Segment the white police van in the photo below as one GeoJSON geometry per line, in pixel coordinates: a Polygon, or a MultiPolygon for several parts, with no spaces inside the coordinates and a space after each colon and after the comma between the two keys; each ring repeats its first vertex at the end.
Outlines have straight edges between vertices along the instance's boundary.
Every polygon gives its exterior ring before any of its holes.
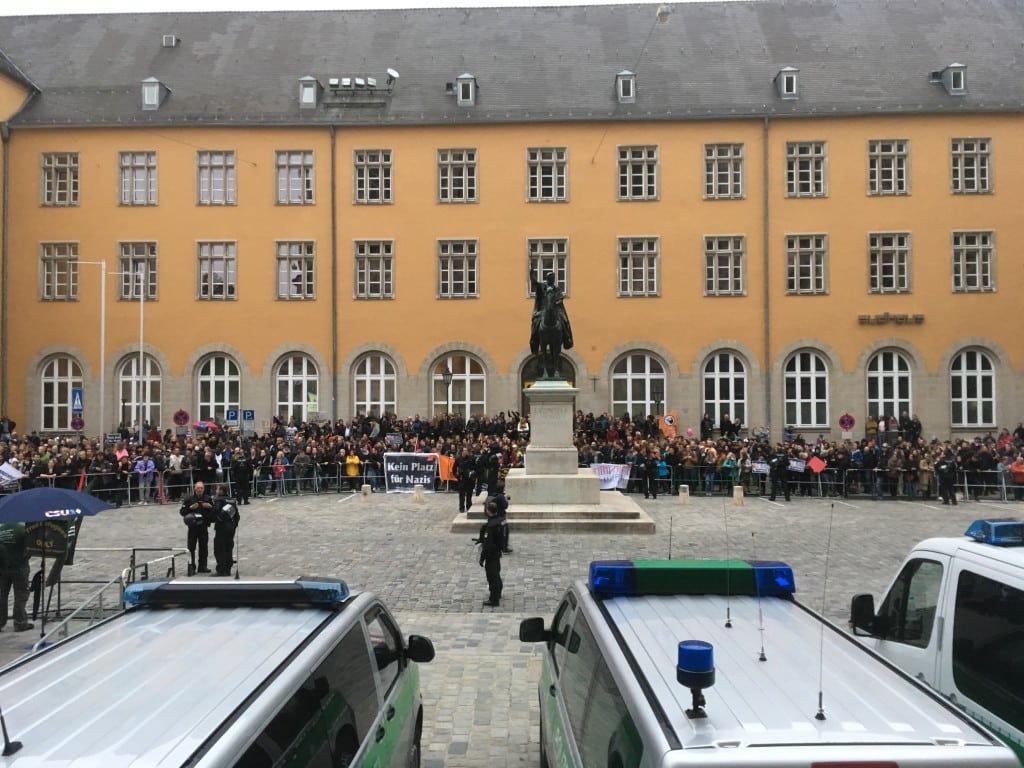
{"type": "Polygon", "coordinates": [[[343,581],[305,578],[291,582],[206,580],[146,582],[129,585],[125,594],[126,610],[70,638],[0,669],[0,701],[6,726],[0,767],[116,768],[120,766],[270,767],[419,766],[423,711],[416,662],[429,662],[435,654],[430,640],[412,634],[405,640],[390,613],[372,593],[351,594],[343,581]]]}
{"type": "Polygon", "coordinates": [[[850,612],[855,634],[862,635],[869,646],[958,705],[1005,740],[1024,762],[1024,522],[1006,518],[974,521],[962,537],[931,538],[917,544],[905,560],[876,612],[871,594],[855,595],[850,612]]]}
{"type": "Polygon", "coordinates": [[[574,584],[559,605],[549,630],[541,618],[525,619],[519,628],[522,642],[545,642],[539,688],[541,765],[599,768],[682,767],[686,766],[804,768],[1016,767],[1014,753],[964,714],[865,647],[845,631],[795,601],[792,570],[782,562],[728,561],[608,561],[591,563],[588,581],[574,584]]]}

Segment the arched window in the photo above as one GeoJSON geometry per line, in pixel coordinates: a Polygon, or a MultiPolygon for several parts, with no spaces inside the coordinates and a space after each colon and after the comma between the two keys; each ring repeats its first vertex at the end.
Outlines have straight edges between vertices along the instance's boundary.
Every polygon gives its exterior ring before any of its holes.
{"type": "Polygon", "coordinates": [[[981,350],[964,350],[953,358],[950,371],[951,422],[955,427],[996,427],[995,410],[995,376],[992,358],[981,350]]]}
{"type": "Polygon", "coordinates": [[[238,367],[234,360],[225,355],[216,355],[206,359],[200,366],[197,380],[198,386],[197,400],[199,420],[213,420],[217,418],[223,419],[227,409],[238,409],[240,405],[240,376],[238,367]]]}
{"type": "Polygon", "coordinates": [[[787,425],[799,427],[825,427],[828,423],[828,370],[825,360],[814,351],[800,351],[789,358],[785,365],[784,378],[784,419],[787,425]]]}
{"type": "Polygon", "coordinates": [[[899,417],[903,412],[912,413],[911,400],[911,375],[909,362],[903,354],[894,350],[884,350],[875,354],[870,360],[867,367],[867,397],[868,415],[878,417],[883,415],[899,417]]]}
{"type": "Polygon", "coordinates": [[[276,372],[276,403],[275,408],[277,416],[286,423],[292,418],[296,424],[309,420],[309,414],[319,412],[318,385],[318,372],[314,361],[307,355],[296,353],[283,359],[278,366],[276,372]]]}
{"type": "Polygon", "coordinates": [[[618,418],[627,412],[632,417],[663,413],[666,388],[664,367],[658,359],[645,352],[633,351],[616,361],[612,371],[612,414],[618,418]]]}
{"type": "Polygon", "coordinates": [[[440,416],[449,413],[458,413],[465,417],[472,415],[484,415],[486,403],[486,381],[483,366],[478,360],[466,354],[456,353],[441,359],[435,365],[432,372],[432,402],[434,416],[440,416]],[[444,375],[449,370],[452,374],[450,387],[445,385],[444,375]]]}
{"type": "Polygon", "coordinates": [[[120,417],[127,427],[137,422],[141,416],[142,421],[155,428],[161,426],[161,372],[159,366],[152,356],[144,355],[142,362],[142,374],[140,378],[139,371],[140,363],[138,355],[132,355],[125,358],[117,370],[117,389],[119,393],[121,410],[120,417]]]}
{"type": "Polygon", "coordinates": [[[68,356],[59,356],[50,359],[44,364],[41,375],[41,423],[43,431],[69,430],[72,416],[71,409],[71,389],[83,387],[80,363],[68,356]]]}
{"type": "Polygon", "coordinates": [[[717,424],[723,414],[728,414],[732,422],[746,424],[747,419],[746,408],[746,372],[743,360],[731,352],[723,351],[714,354],[705,365],[703,375],[703,409],[717,424]]]}
{"type": "Polygon", "coordinates": [[[363,357],[355,366],[353,384],[355,413],[359,414],[380,416],[384,412],[396,414],[397,408],[396,383],[397,379],[394,365],[390,358],[382,354],[374,353],[363,357]]]}

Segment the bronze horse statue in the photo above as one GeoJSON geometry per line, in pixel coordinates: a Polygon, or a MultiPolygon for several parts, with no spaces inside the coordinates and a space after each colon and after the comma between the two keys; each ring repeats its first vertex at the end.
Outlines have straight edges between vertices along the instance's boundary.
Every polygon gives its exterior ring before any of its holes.
{"type": "Polygon", "coordinates": [[[550,272],[545,275],[545,283],[533,280],[536,298],[532,321],[530,345],[532,353],[537,356],[540,369],[540,379],[562,379],[560,360],[562,349],[571,349],[573,344],[571,329],[562,301],[562,290],[554,283],[554,275],[550,272]]]}

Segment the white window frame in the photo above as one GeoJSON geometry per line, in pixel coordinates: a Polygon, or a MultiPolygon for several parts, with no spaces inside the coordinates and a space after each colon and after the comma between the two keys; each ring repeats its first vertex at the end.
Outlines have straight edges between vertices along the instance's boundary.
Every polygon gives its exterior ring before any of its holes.
{"type": "Polygon", "coordinates": [[[988,194],[992,192],[991,173],[992,140],[988,138],[952,138],[951,143],[951,190],[953,194],[988,194]]]}
{"type": "Polygon", "coordinates": [[[45,301],[70,301],[77,300],[79,296],[79,255],[77,242],[45,242],[40,244],[41,274],[41,299],[45,301]]]}
{"type": "Polygon", "coordinates": [[[122,417],[127,416],[130,424],[139,417],[141,403],[143,422],[159,426],[162,422],[162,376],[160,366],[153,356],[148,354],[143,354],[143,376],[139,377],[139,354],[128,354],[117,367],[117,388],[122,406],[122,417]]]}
{"type": "Polygon", "coordinates": [[[632,350],[621,357],[613,364],[611,375],[611,412],[616,418],[627,412],[632,417],[637,416],[639,408],[642,416],[652,415],[663,405],[667,391],[666,384],[667,378],[664,364],[656,357],[644,350],[632,350]],[[655,398],[655,390],[659,388],[662,396],[660,401],[655,398]]]}
{"type": "Polygon", "coordinates": [[[618,146],[618,201],[653,201],[659,199],[659,149],[657,145],[618,146]]]}
{"type": "Polygon", "coordinates": [[[786,286],[787,295],[819,295],[828,293],[827,271],[828,255],[828,237],[825,233],[786,234],[787,279],[786,286]]]}
{"type": "Polygon", "coordinates": [[[479,296],[478,265],[478,241],[474,239],[438,240],[437,246],[438,262],[438,297],[448,299],[475,298],[479,296]]]}
{"type": "Polygon", "coordinates": [[[379,416],[384,413],[397,413],[397,377],[395,364],[388,356],[381,353],[371,353],[360,359],[353,368],[353,413],[369,415],[374,414],[379,416]]]}
{"type": "Polygon", "coordinates": [[[786,198],[819,198],[828,196],[827,171],[827,143],[823,141],[808,141],[804,142],[786,142],[786,198]]]}
{"type": "Polygon", "coordinates": [[[717,421],[723,413],[728,413],[734,424],[737,420],[744,425],[747,421],[747,401],[748,393],[747,370],[744,360],[730,350],[719,350],[711,355],[702,368],[702,410],[717,421]]]}
{"type": "Polygon", "coordinates": [[[801,350],[791,355],[784,365],[783,388],[785,423],[800,428],[826,428],[829,423],[829,370],[826,360],[818,352],[811,350],[801,350]]]}
{"type": "Polygon", "coordinates": [[[138,301],[140,297],[140,290],[144,291],[144,301],[151,301],[157,298],[158,263],[157,256],[157,246],[155,242],[121,242],[120,246],[119,269],[119,301],[138,301]],[[140,272],[142,276],[141,287],[139,278],[140,272]]]}
{"type": "Polygon", "coordinates": [[[868,234],[868,257],[869,277],[868,292],[872,294],[899,293],[908,293],[911,289],[911,263],[912,251],[911,236],[909,232],[874,232],[868,234]]]}
{"type": "Polygon", "coordinates": [[[311,409],[319,412],[319,375],[316,363],[309,355],[299,352],[295,352],[284,357],[275,368],[275,414],[286,423],[292,418],[296,418],[296,423],[309,421],[311,409]],[[310,409],[310,395],[314,396],[312,402],[317,408],[310,409]]]}
{"type": "Polygon", "coordinates": [[[197,299],[202,300],[233,300],[237,298],[236,260],[236,243],[232,241],[202,241],[197,244],[197,299]]]}
{"type": "Polygon", "coordinates": [[[316,245],[314,241],[279,241],[275,243],[276,253],[276,298],[280,300],[312,300],[316,298],[316,245]]]}
{"type": "Polygon", "coordinates": [[[704,145],[704,178],[705,182],[704,199],[712,200],[741,199],[745,197],[744,158],[744,143],[714,143],[704,145]]]}
{"type": "Polygon", "coordinates": [[[618,297],[654,297],[659,295],[660,285],[660,238],[656,236],[618,237],[618,297]]]}
{"type": "Polygon", "coordinates": [[[153,151],[123,151],[119,153],[120,163],[120,177],[121,181],[120,204],[124,206],[149,206],[158,204],[157,152],[153,151]]]}
{"type": "Polygon", "coordinates": [[[888,139],[884,140],[869,140],[868,145],[868,196],[895,196],[908,195],[910,191],[910,172],[909,141],[904,139],[888,139]]]}
{"type": "Polygon", "coordinates": [[[992,292],[996,290],[995,277],[995,248],[993,231],[953,231],[952,236],[952,288],[955,293],[992,292]]]}
{"type": "Polygon", "coordinates": [[[42,431],[70,431],[70,423],[73,415],[71,411],[71,401],[72,389],[81,389],[83,385],[82,369],[80,363],[73,357],[66,355],[60,355],[49,358],[43,365],[40,374],[40,425],[42,431]]]}
{"type": "Polygon", "coordinates": [[[995,364],[992,356],[980,349],[964,349],[954,357],[950,365],[951,426],[956,427],[996,427],[996,385],[995,364]],[[971,418],[972,411],[976,416],[971,418]]]}
{"type": "Polygon", "coordinates": [[[704,296],[745,296],[745,237],[741,235],[709,235],[704,238],[705,273],[704,278],[704,296]]]}
{"type": "Polygon", "coordinates": [[[240,408],[241,398],[241,379],[239,365],[232,357],[222,354],[215,354],[204,359],[196,369],[198,420],[211,420],[219,418],[224,419],[226,410],[236,410],[240,408]]]}
{"type": "Polygon", "coordinates": [[[477,202],[477,149],[438,149],[438,202],[452,204],[477,202]]]}
{"type": "Polygon", "coordinates": [[[394,297],[394,243],[390,240],[359,240],[354,242],[354,299],[390,299],[394,297]]]}
{"type": "Polygon", "coordinates": [[[568,198],[568,150],[564,147],[527,147],[527,202],[566,202],[568,198]]]}
{"type": "Polygon", "coordinates": [[[487,378],[484,366],[476,357],[465,353],[452,353],[435,363],[431,377],[431,396],[432,410],[435,417],[442,416],[448,413],[459,413],[464,419],[470,415],[484,415],[486,411],[487,378]],[[452,377],[450,386],[445,386],[444,377],[445,371],[451,371],[452,377]]]}
{"type": "Polygon", "coordinates": [[[315,205],[315,156],[313,150],[278,150],[275,154],[276,184],[276,204],[281,205],[315,205]]]}
{"type": "Polygon", "coordinates": [[[79,205],[80,179],[79,152],[60,152],[58,153],[43,153],[41,159],[41,202],[44,207],[66,207],[79,205]]]}
{"type": "Polygon", "coordinates": [[[197,167],[197,205],[233,205],[237,204],[236,193],[236,163],[235,152],[230,150],[221,150],[213,151],[199,150],[196,157],[197,167]]]}
{"type": "Polygon", "coordinates": [[[356,204],[393,204],[392,171],[392,152],[388,149],[358,149],[353,151],[354,180],[353,199],[356,204]]]}
{"type": "Polygon", "coordinates": [[[885,349],[877,352],[870,358],[865,370],[867,390],[866,402],[868,414],[875,417],[884,416],[897,416],[904,412],[913,413],[912,400],[912,370],[909,359],[901,351],[894,349],[885,349]]]}

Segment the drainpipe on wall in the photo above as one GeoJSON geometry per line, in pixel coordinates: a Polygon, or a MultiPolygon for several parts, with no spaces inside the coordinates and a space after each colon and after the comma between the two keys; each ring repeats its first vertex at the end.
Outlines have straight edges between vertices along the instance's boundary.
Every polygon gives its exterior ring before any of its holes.
{"type": "Polygon", "coordinates": [[[762,130],[762,181],[763,189],[762,196],[763,218],[762,224],[763,230],[763,319],[764,335],[763,339],[764,379],[764,392],[766,415],[766,427],[771,437],[771,423],[773,406],[772,399],[772,383],[773,367],[771,357],[771,306],[770,297],[771,293],[770,276],[769,175],[769,118],[765,114],[762,130]]]}
{"type": "Polygon", "coordinates": [[[336,169],[336,137],[335,126],[331,125],[329,129],[330,135],[330,148],[331,168],[330,172],[331,236],[330,242],[331,254],[331,365],[330,379],[331,383],[331,418],[332,424],[337,421],[338,415],[337,392],[338,356],[338,296],[337,281],[338,277],[337,256],[336,169]]]}
{"type": "Polygon", "coordinates": [[[0,140],[3,146],[2,179],[2,192],[0,196],[0,227],[2,233],[0,240],[0,415],[7,415],[8,410],[8,251],[9,197],[9,149],[10,131],[8,122],[4,121],[0,123],[0,140]]]}

